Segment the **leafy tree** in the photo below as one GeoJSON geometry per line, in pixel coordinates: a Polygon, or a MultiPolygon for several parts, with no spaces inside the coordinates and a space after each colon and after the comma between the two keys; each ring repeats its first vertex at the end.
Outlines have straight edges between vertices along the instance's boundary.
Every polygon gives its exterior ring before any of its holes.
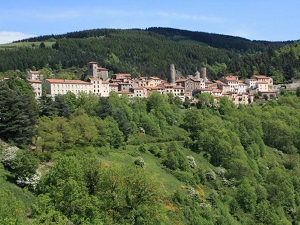
{"type": "Polygon", "coordinates": [[[256,201],[257,197],[255,191],[255,189],[247,181],[243,181],[239,186],[237,192],[237,200],[241,207],[245,212],[253,212],[255,209],[256,201]]]}
{"type": "MultiPolygon", "coordinates": [[[[8,83],[5,81],[0,81],[0,135],[4,138],[8,140],[12,140],[19,144],[26,144],[30,142],[33,135],[33,131],[36,121],[37,113],[35,100],[31,92],[28,93],[28,89],[26,88],[17,89],[21,86],[13,86],[9,87],[8,83]]],[[[14,79],[19,79],[18,77],[14,79]]],[[[23,85],[26,86],[26,84],[23,85]]]]}
{"type": "Polygon", "coordinates": [[[168,148],[167,150],[167,154],[165,159],[163,162],[164,165],[168,168],[174,170],[179,169],[185,171],[189,170],[190,167],[187,160],[187,156],[182,152],[176,142],[172,142],[168,148]]]}
{"type": "Polygon", "coordinates": [[[39,164],[39,160],[38,159],[32,152],[25,150],[21,151],[19,151],[17,152],[17,156],[13,159],[10,166],[13,170],[16,175],[17,179],[18,178],[32,177],[35,174],[39,164]]]}
{"type": "Polygon", "coordinates": [[[57,110],[54,106],[54,102],[51,97],[50,97],[46,95],[43,95],[39,98],[38,103],[39,117],[45,116],[49,117],[53,117],[57,114],[57,110]]]}
{"type": "Polygon", "coordinates": [[[63,95],[57,95],[55,96],[54,107],[55,107],[57,111],[57,115],[63,117],[69,118],[73,111],[71,107],[65,99],[63,95]]]}

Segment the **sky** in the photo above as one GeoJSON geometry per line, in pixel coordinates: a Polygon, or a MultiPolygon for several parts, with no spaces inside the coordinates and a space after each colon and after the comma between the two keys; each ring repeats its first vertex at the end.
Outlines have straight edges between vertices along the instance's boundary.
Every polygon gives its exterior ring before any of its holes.
{"type": "Polygon", "coordinates": [[[242,37],[252,40],[282,41],[295,40],[300,40],[300,31],[299,27],[300,15],[299,11],[300,7],[300,0],[294,0],[181,0],[108,0],[104,1],[100,0],[91,0],[87,1],[83,0],[32,0],[28,1],[22,0],[3,0],[0,5],[0,43],[8,43],[30,37],[43,35],[62,34],[69,32],[100,28],[119,28],[123,29],[138,28],[145,29],[149,27],[168,27],[186,30],[223,34],[242,37]]]}

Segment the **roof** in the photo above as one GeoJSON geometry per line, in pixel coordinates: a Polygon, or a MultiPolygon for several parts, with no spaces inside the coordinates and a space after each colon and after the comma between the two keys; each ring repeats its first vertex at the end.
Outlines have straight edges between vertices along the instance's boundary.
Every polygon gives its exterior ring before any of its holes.
{"type": "Polygon", "coordinates": [[[99,67],[96,69],[104,71],[108,71],[108,69],[101,67],[99,67]]]}
{"type": "Polygon", "coordinates": [[[109,86],[118,86],[118,83],[109,83],[109,86]]]}
{"type": "Polygon", "coordinates": [[[223,92],[219,89],[213,89],[212,92],[219,93],[223,92]]]}
{"type": "Polygon", "coordinates": [[[187,79],[185,78],[180,78],[176,80],[175,83],[185,82],[187,79]]]}
{"type": "Polygon", "coordinates": [[[256,83],[260,84],[268,84],[268,82],[264,81],[261,81],[256,83]]]}
{"type": "Polygon", "coordinates": [[[39,74],[41,72],[39,71],[30,71],[32,70],[28,71],[32,74],[39,74]]]}
{"type": "Polygon", "coordinates": [[[196,89],[194,90],[203,91],[212,91],[212,89],[206,88],[198,88],[200,89],[196,89]]]}
{"type": "Polygon", "coordinates": [[[145,88],[143,87],[134,87],[131,89],[136,90],[143,90],[145,88]]]}
{"type": "Polygon", "coordinates": [[[69,84],[80,84],[87,85],[91,85],[91,83],[79,80],[74,80],[58,79],[46,79],[46,81],[48,81],[50,83],[59,83],[64,84],[62,83],[69,84]]]}
{"type": "Polygon", "coordinates": [[[223,86],[229,86],[229,85],[219,80],[214,80],[214,82],[223,86]]]}
{"type": "Polygon", "coordinates": [[[174,89],[184,89],[184,87],[180,86],[173,86],[174,89]]]}
{"type": "Polygon", "coordinates": [[[116,93],[121,94],[133,94],[131,92],[127,91],[119,91],[116,93]]]}
{"type": "Polygon", "coordinates": [[[271,78],[264,75],[253,75],[252,77],[256,78],[257,79],[268,79],[271,78]]]}
{"type": "Polygon", "coordinates": [[[121,85],[132,85],[130,83],[122,82],[118,83],[121,85]]]}
{"type": "Polygon", "coordinates": [[[165,87],[163,86],[157,86],[149,88],[153,90],[158,90],[165,89],[165,87]]]}
{"type": "Polygon", "coordinates": [[[150,79],[156,80],[160,80],[160,78],[155,76],[154,77],[150,77],[150,79]]]}
{"type": "Polygon", "coordinates": [[[119,74],[114,74],[114,75],[126,77],[131,77],[131,74],[125,74],[117,73],[119,74]]]}
{"type": "Polygon", "coordinates": [[[42,83],[40,80],[28,79],[26,80],[30,83],[42,83]]]}
{"type": "Polygon", "coordinates": [[[238,81],[238,77],[236,76],[231,75],[229,76],[224,77],[225,80],[230,81],[238,81]]]}

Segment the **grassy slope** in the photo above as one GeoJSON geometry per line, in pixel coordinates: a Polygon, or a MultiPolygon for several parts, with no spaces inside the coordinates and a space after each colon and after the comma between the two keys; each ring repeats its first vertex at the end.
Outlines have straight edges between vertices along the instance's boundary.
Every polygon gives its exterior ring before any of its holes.
{"type": "MultiPolygon", "coordinates": [[[[19,42],[17,43],[12,43],[4,44],[0,44],[0,50],[7,49],[12,49],[20,47],[28,47],[32,48],[32,44],[33,45],[37,47],[42,43],[40,42],[19,42]]],[[[46,46],[47,47],[51,47],[55,42],[44,42],[46,46]]]]}

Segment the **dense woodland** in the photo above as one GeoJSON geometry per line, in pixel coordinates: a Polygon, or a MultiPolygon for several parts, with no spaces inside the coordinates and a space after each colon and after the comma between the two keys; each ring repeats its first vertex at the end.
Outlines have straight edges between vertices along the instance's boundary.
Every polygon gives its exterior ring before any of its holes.
{"type": "Polygon", "coordinates": [[[270,224],[278,225],[300,224],[300,151],[300,89],[294,92],[282,91],[277,100],[270,100],[248,106],[236,106],[224,96],[217,105],[208,94],[198,95],[199,103],[193,107],[170,94],[166,96],[153,92],[148,99],[120,97],[113,93],[107,98],[99,98],[93,95],[81,93],[77,98],[73,94],[59,95],[53,100],[45,96],[38,100],[34,99],[30,85],[24,80],[17,77],[4,81],[0,81],[0,133],[2,141],[0,149],[2,161],[0,169],[0,221],[4,224],[164,224],[270,224]]]}
{"type": "Polygon", "coordinates": [[[299,61],[300,47],[296,41],[279,42],[257,41],[251,41],[243,38],[231,36],[188,31],[169,28],[149,28],[145,30],[137,29],[126,30],[110,29],[98,29],[74,32],[61,35],[50,35],[26,39],[18,43],[18,48],[11,45],[0,46],[0,72],[5,72],[11,70],[20,70],[49,68],[53,70],[65,69],[70,67],[79,68],[85,67],[88,61],[96,61],[102,66],[107,68],[113,73],[130,73],[134,76],[158,76],[166,79],[170,63],[175,64],[177,69],[184,75],[193,74],[204,64],[207,66],[209,79],[215,79],[225,74],[234,73],[242,78],[250,77],[254,74],[263,74],[274,78],[275,83],[288,82],[294,79],[298,79],[300,75],[300,65],[299,61]]]}
{"type": "Polygon", "coordinates": [[[288,82],[299,77],[300,68],[299,61],[300,49],[297,42],[270,42],[254,41],[230,36],[178,30],[167,28],[151,28],[144,30],[125,30],[101,29],[38,37],[25,40],[16,47],[0,45],[0,77],[11,78],[0,82],[0,220],[1,224],[61,225],[82,224],[191,224],[247,224],[300,225],[300,88],[294,91],[282,90],[277,99],[255,102],[248,106],[236,106],[224,96],[217,104],[209,94],[197,95],[198,103],[192,106],[171,95],[164,96],[153,92],[147,99],[120,97],[112,92],[109,98],[100,98],[91,94],[80,93],[78,97],[71,93],[50,98],[44,95],[36,101],[31,87],[25,79],[27,69],[40,69],[45,78],[55,73],[58,77],[68,79],[83,78],[87,61],[97,61],[101,66],[109,68],[110,73],[129,72],[134,76],[148,76],[157,75],[166,79],[169,64],[174,63],[183,74],[193,74],[203,63],[207,66],[210,80],[229,73],[234,73],[243,78],[259,73],[272,76],[275,82],[288,82]]]}

